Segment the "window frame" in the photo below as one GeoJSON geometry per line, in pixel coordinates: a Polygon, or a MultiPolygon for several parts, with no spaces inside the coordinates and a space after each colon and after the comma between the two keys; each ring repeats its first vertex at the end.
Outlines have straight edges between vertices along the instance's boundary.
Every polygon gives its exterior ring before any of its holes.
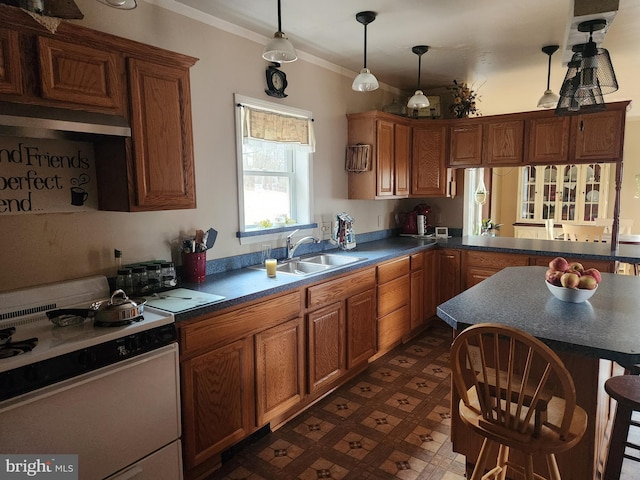
{"type": "MultiPolygon", "coordinates": [[[[311,111],[282,105],[241,95],[236,93],[234,97],[235,107],[236,147],[236,155],[238,190],[238,224],[239,228],[236,234],[241,244],[248,244],[280,239],[282,233],[297,230],[304,230],[317,228],[318,224],[311,221],[314,217],[313,192],[313,171],[312,167],[313,153],[311,149],[306,155],[306,160],[292,158],[293,168],[290,178],[295,179],[295,185],[291,186],[290,196],[295,203],[294,208],[299,216],[301,208],[308,210],[308,223],[298,223],[287,226],[278,226],[254,230],[246,229],[244,216],[245,206],[243,148],[243,135],[242,112],[243,105],[284,115],[295,116],[311,120],[313,116],[311,111]],[[307,181],[306,188],[300,188],[302,174],[306,175],[307,181]],[[299,165],[304,162],[304,166],[299,165]]],[[[259,174],[264,172],[255,172],[259,174]]]]}

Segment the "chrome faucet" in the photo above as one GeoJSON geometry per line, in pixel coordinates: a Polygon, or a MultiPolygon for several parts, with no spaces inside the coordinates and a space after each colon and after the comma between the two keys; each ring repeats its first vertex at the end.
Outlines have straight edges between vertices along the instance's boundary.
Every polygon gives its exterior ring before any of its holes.
{"type": "Polygon", "coordinates": [[[293,243],[292,237],[299,231],[299,228],[288,235],[286,239],[287,257],[289,259],[293,259],[295,251],[301,244],[308,243],[319,243],[322,241],[315,237],[311,236],[307,236],[300,239],[293,243]]]}

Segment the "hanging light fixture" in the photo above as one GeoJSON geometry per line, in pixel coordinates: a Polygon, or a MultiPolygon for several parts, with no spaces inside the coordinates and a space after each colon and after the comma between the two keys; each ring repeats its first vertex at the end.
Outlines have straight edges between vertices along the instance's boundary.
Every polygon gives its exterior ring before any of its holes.
{"type": "Polygon", "coordinates": [[[410,109],[416,109],[425,108],[429,106],[429,101],[421,89],[421,56],[429,50],[428,46],[420,45],[422,46],[415,46],[412,48],[412,52],[417,55],[419,60],[418,73],[418,80],[417,89],[413,96],[409,100],[407,106],[410,109]]]}
{"type": "Polygon", "coordinates": [[[295,61],[297,58],[297,54],[291,42],[289,41],[287,36],[282,32],[281,23],[281,1],[277,0],[278,14],[278,31],[274,33],[274,38],[268,42],[264,49],[262,56],[265,60],[276,63],[286,63],[295,61]]]}
{"type": "Polygon", "coordinates": [[[548,65],[547,86],[546,90],[543,95],[539,100],[537,106],[540,108],[555,108],[557,105],[559,99],[559,95],[553,92],[550,88],[550,78],[551,60],[551,56],[558,50],[559,46],[557,45],[551,45],[542,47],[542,51],[548,56],[548,65]]]}
{"type": "Polygon", "coordinates": [[[375,90],[380,86],[376,78],[369,70],[366,65],[367,43],[367,25],[375,20],[377,13],[370,11],[356,13],[356,20],[364,26],[364,59],[363,68],[353,81],[352,88],[353,90],[362,92],[375,90]]]}
{"type": "Polygon", "coordinates": [[[568,69],[560,93],[560,98],[555,113],[559,115],[568,115],[580,112],[591,112],[605,109],[603,95],[614,92],[619,88],[608,51],[602,48],[598,48],[592,37],[593,31],[602,30],[606,25],[606,21],[601,19],[582,22],[578,26],[578,30],[582,32],[589,32],[589,41],[584,44],[576,45],[572,48],[574,54],[568,65],[568,69]]]}

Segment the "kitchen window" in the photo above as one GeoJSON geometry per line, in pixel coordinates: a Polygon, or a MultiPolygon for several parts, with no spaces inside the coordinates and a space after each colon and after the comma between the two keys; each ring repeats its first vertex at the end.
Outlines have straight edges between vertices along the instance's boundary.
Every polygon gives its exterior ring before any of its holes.
{"type": "Polygon", "coordinates": [[[251,243],[251,238],[259,237],[262,241],[265,235],[277,234],[290,229],[315,227],[311,222],[312,203],[311,180],[311,158],[314,148],[312,112],[236,95],[236,121],[238,165],[239,217],[240,230],[238,236],[242,243],[251,243]]]}

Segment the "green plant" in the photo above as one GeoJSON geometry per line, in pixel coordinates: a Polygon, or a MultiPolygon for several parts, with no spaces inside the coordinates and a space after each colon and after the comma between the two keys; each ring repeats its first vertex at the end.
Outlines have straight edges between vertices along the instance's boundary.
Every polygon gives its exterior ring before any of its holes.
{"type": "Polygon", "coordinates": [[[273,226],[273,224],[269,219],[265,219],[258,222],[258,226],[259,226],[262,228],[269,228],[273,226]]]}

